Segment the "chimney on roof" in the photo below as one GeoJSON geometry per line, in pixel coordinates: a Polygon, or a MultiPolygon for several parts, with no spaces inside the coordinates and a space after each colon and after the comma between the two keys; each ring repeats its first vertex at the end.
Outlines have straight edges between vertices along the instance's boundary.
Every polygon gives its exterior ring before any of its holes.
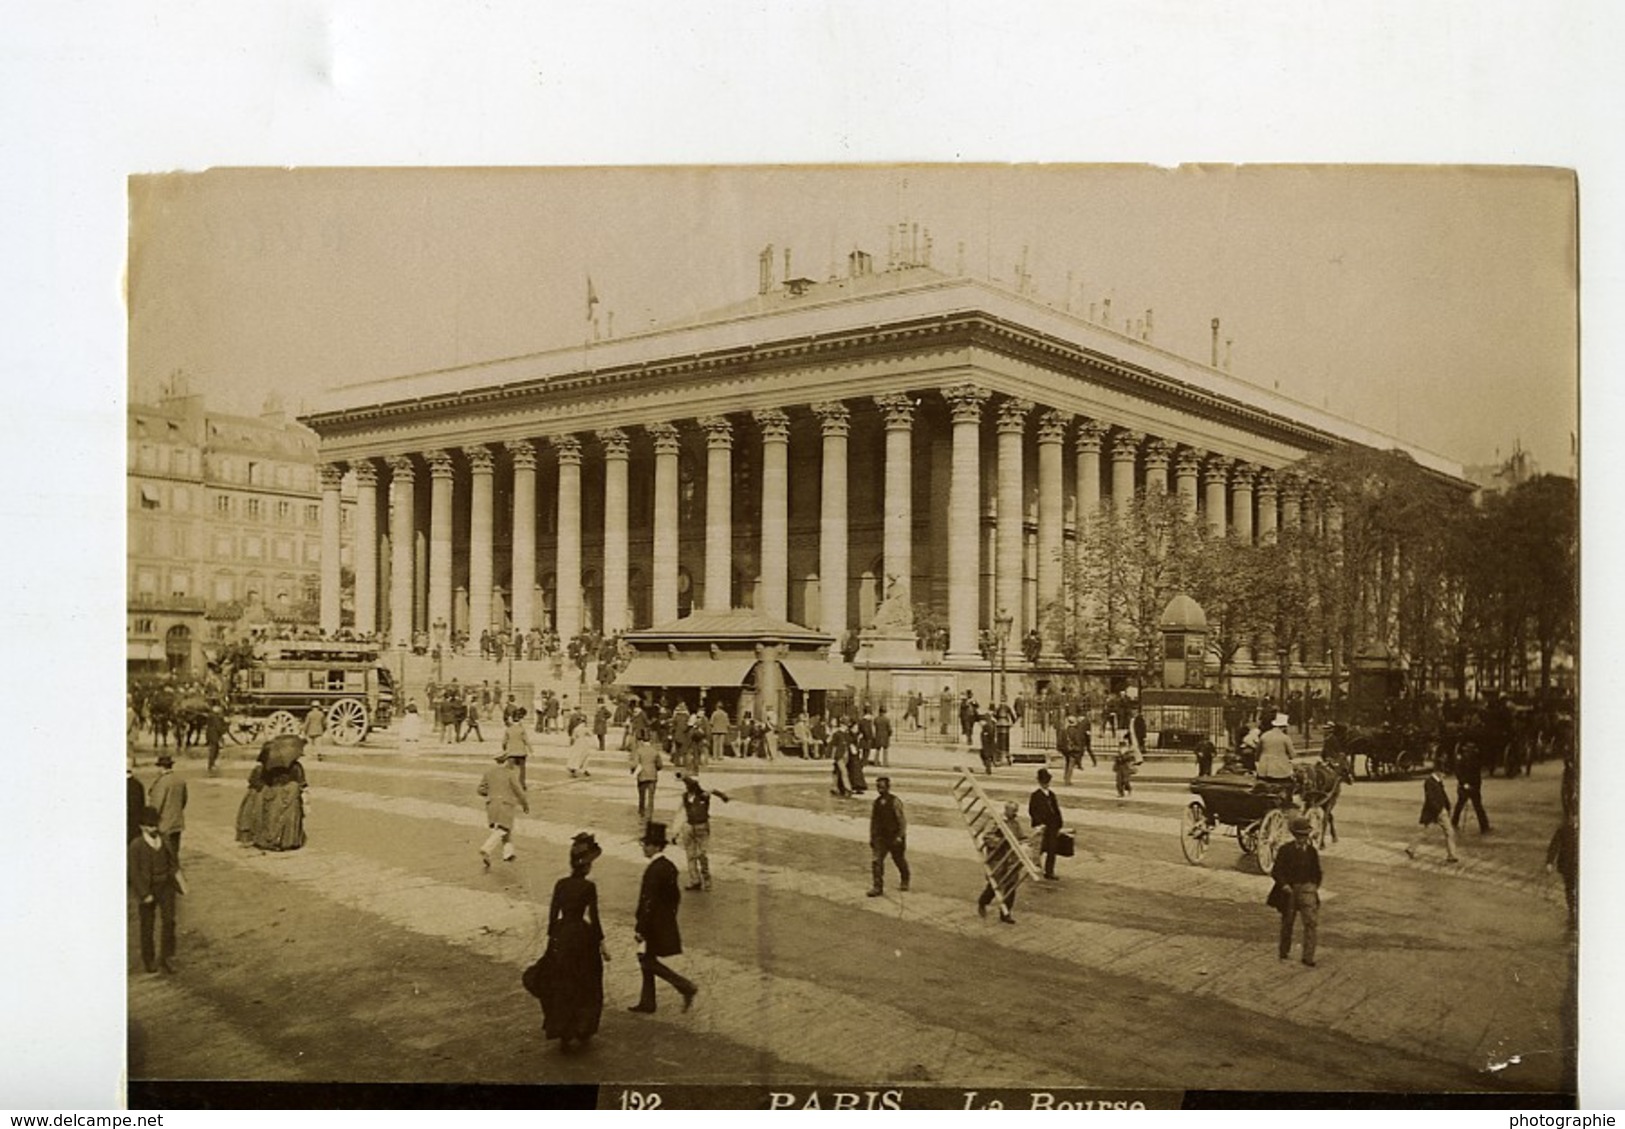
{"type": "Polygon", "coordinates": [[[774,248],[772,244],[768,244],[759,254],[759,295],[765,295],[773,289],[773,262],[774,248]]]}
{"type": "Polygon", "coordinates": [[[1153,335],[1153,308],[1147,308],[1145,312],[1144,321],[1143,341],[1151,342],[1153,335]]]}
{"type": "Polygon", "coordinates": [[[924,252],[923,265],[929,268],[932,262],[933,241],[928,228],[924,234],[924,252]]]}
{"type": "Polygon", "coordinates": [[[1101,324],[1111,327],[1111,298],[1107,297],[1103,302],[1101,324]]]}
{"type": "Polygon", "coordinates": [[[1221,320],[1216,317],[1211,320],[1211,346],[1210,367],[1219,368],[1219,343],[1221,320]]]}
{"type": "Polygon", "coordinates": [[[787,283],[792,278],[791,261],[791,249],[787,246],[784,250],[784,278],[787,283]]]}
{"type": "Polygon", "coordinates": [[[1226,338],[1225,343],[1225,349],[1223,367],[1224,371],[1229,372],[1231,368],[1231,347],[1234,339],[1226,338]]]}

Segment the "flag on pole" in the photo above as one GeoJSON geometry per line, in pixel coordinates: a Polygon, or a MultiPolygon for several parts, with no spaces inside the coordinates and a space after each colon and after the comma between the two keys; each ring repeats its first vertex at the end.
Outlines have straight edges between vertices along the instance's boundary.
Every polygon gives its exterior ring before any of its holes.
{"type": "Polygon", "coordinates": [[[589,273],[587,280],[586,314],[587,320],[592,321],[594,314],[594,307],[599,301],[589,273]]]}

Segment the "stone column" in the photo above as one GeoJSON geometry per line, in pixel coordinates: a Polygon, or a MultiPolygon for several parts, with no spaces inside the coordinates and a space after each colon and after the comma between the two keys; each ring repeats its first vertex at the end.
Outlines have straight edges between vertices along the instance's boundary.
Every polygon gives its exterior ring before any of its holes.
{"type": "Polygon", "coordinates": [[[980,658],[977,632],[979,619],[978,584],[979,560],[980,423],[982,408],[990,393],[973,385],[958,385],[943,390],[952,416],[952,442],[949,517],[948,565],[949,583],[949,648],[945,658],[955,662],[970,662],[980,658]]]}
{"type": "Polygon", "coordinates": [[[1136,455],[1142,438],[1140,434],[1126,430],[1120,430],[1113,433],[1111,450],[1112,470],[1112,500],[1114,513],[1119,517],[1127,516],[1134,494],[1134,476],[1136,455]]]}
{"type": "Polygon", "coordinates": [[[1046,622],[1045,611],[1061,600],[1063,585],[1062,554],[1064,517],[1063,486],[1063,446],[1068,415],[1054,410],[1045,410],[1040,417],[1037,430],[1038,474],[1038,515],[1036,572],[1038,605],[1036,623],[1044,640],[1044,654],[1054,654],[1058,634],[1046,622]]]}
{"type": "Polygon", "coordinates": [[[679,560],[678,458],[680,449],[679,431],[673,424],[655,423],[646,428],[654,441],[654,492],[651,594],[651,612],[653,625],[665,625],[677,619],[678,599],[677,584],[679,560]]]}
{"type": "Polygon", "coordinates": [[[1020,641],[1025,633],[1023,589],[1024,536],[1023,444],[1026,420],[1035,405],[1030,401],[1009,398],[999,405],[997,419],[996,600],[996,608],[1006,611],[1012,618],[1010,643],[1018,657],[1020,641]]]}
{"type": "Polygon", "coordinates": [[[1274,472],[1267,469],[1260,469],[1255,476],[1255,488],[1257,511],[1257,539],[1259,544],[1271,543],[1276,539],[1277,529],[1277,487],[1274,472]]]}
{"type": "Polygon", "coordinates": [[[1188,518],[1194,520],[1197,515],[1198,505],[1198,477],[1201,459],[1200,453],[1190,448],[1181,448],[1175,457],[1176,492],[1188,518]]]}
{"type": "Polygon", "coordinates": [[[465,449],[471,472],[470,546],[469,553],[469,617],[467,630],[472,645],[477,645],[481,632],[491,626],[494,577],[494,456],[490,446],[472,445],[465,449]]]}
{"type": "Polygon", "coordinates": [[[1227,482],[1232,460],[1222,455],[1209,455],[1205,461],[1206,528],[1210,537],[1224,537],[1228,528],[1227,515],[1227,482]]]}
{"type": "Polygon", "coordinates": [[[603,535],[604,555],[603,578],[603,633],[610,635],[630,629],[629,555],[629,463],[630,441],[625,431],[616,428],[597,431],[604,453],[604,484],[603,535]]]}
{"type": "Polygon", "coordinates": [[[1099,516],[1101,504],[1100,455],[1103,439],[1107,429],[1103,423],[1086,418],[1079,418],[1075,439],[1077,532],[1078,542],[1081,547],[1090,523],[1099,516]]]}
{"type": "Polygon", "coordinates": [[[906,394],[892,394],[875,397],[875,402],[885,417],[885,499],[884,503],[882,600],[887,596],[886,579],[895,575],[897,586],[894,592],[908,614],[908,622],[912,623],[912,427],[915,409],[914,400],[906,394]]]}
{"type": "Polygon", "coordinates": [[[427,453],[431,477],[431,508],[429,542],[428,613],[428,627],[431,643],[449,644],[452,621],[452,497],[454,465],[451,455],[446,450],[434,450],[427,453]]]}
{"type": "Polygon", "coordinates": [[[558,457],[558,495],[555,573],[555,627],[562,645],[580,633],[582,626],[581,503],[581,471],[582,451],[579,439],[569,434],[552,439],[558,457]]]}
{"type": "Polygon", "coordinates": [[[1146,472],[1146,494],[1169,494],[1169,468],[1174,446],[1171,442],[1158,438],[1147,439],[1144,449],[1146,472]]]}
{"type": "Polygon", "coordinates": [[[1304,479],[1296,473],[1287,473],[1280,476],[1281,525],[1285,530],[1296,531],[1300,528],[1300,504],[1304,486],[1304,479]]]}
{"type": "Polygon", "coordinates": [[[377,468],[371,459],[361,459],[352,464],[358,486],[356,518],[355,559],[355,631],[370,634],[377,631],[378,555],[378,511],[377,468]]]}
{"type": "Polygon", "coordinates": [[[414,543],[415,539],[414,512],[415,468],[409,456],[394,456],[387,460],[392,472],[390,506],[391,575],[390,580],[390,638],[392,643],[410,645],[412,636],[413,612],[414,543]]]}
{"type": "Polygon", "coordinates": [[[341,626],[341,489],[343,468],[335,464],[325,464],[320,467],[321,503],[320,507],[321,541],[319,625],[324,632],[336,632],[341,626]]]}
{"type": "Polygon", "coordinates": [[[847,454],[850,414],[846,406],[839,402],[812,404],[812,411],[820,418],[823,436],[819,566],[821,605],[820,629],[837,639],[829,654],[833,662],[840,659],[840,640],[847,630],[848,539],[847,454]]]}
{"type": "Polygon", "coordinates": [[[763,409],[753,413],[762,435],[762,489],[760,547],[762,610],[768,617],[788,622],[788,502],[789,418],[783,410],[763,409]]]}
{"type": "Polygon", "coordinates": [[[1245,463],[1238,462],[1233,469],[1231,480],[1231,526],[1241,544],[1252,544],[1254,537],[1254,479],[1258,469],[1245,463]]]}
{"type": "Polygon", "coordinates": [[[535,551],[536,545],[536,479],[537,453],[534,445],[529,439],[506,443],[514,464],[511,585],[510,601],[513,630],[527,632],[534,626],[534,592],[536,577],[535,551]]]}
{"type": "Polygon", "coordinates": [[[728,611],[732,606],[731,527],[731,467],[732,425],[724,416],[701,418],[698,422],[707,434],[706,516],[704,609],[712,612],[728,611]]]}

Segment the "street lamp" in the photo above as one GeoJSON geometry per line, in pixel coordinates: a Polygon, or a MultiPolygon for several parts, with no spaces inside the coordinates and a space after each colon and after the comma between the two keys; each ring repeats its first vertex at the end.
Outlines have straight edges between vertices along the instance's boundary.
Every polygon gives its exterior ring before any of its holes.
{"type": "Polygon", "coordinates": [[[1290,649],[1285,647],[1278,647],[1277,653],[1280,675],[1280,687],[1279,712],[1285,712],[1289,694],[1289,667],[1290,649]]]}
{"type": "Polygon", "coordinates": [[[1007,702],[1007,681],[1006,660],[1008,640],[1013,624],[1013,617],[1005,608],[1000,608],[995,618],[995,644],[998,656],[999,676],[999,703],[1002,708],[1007,702]]]}

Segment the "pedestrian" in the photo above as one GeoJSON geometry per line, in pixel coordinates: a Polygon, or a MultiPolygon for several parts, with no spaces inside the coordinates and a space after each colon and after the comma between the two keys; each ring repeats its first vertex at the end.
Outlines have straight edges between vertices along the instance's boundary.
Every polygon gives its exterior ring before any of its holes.
{"type": "Polygon", "coordinates": [[[1114,779],[1118,798],[1124,798],[1132,793],[1132,778],[1136,771],[1132,732],[1125,728],[1120,735],[1118,750],[1113,762],[1114,779]]]}
{"type": "Polygon", "coordinates": [[[1077,718],[1069,713],[1064,715],[1056,734],[1056,751],[1063,759],[1063,783],[1071,786],[1075,770],[1081,766],[1081,751],[1078,747],[1077,738],[1077,718]]]}
{"type": "Polygon", "coordinates": [[[1211,775],[1213,763],[1217,751],[1214,742],[1209,738],[1204,736],[1196,743],[1195,754],[1199,776],[1203,777],[1211,775]]]}
{"type": "Polygon", "coordinates": [[[227,729],[224,713],[219,705],[212,705],[205,721],[205,739],[207,754],[207,770],[209,775],[216,775],[218,771],[216,765],[227,729]]]}
{"type": "Polygon", "coordinates": [[[1239,740],[1237,749],[1243,771],[1250,773],[1256,772],[1262,735],[1259,726],[1249,719],[1239,740]]]}
{"type": "Polygon", "coordinates": [[[655,813],[655,799],[660,771],[664,764],[658,742],[651,739],[637,739],[634,745],[628,766],[636,781],[639,817],[647,821],[652,819],[655,813]]]}
{"type": "Polygon", "coordinates": [[[127,816],[125,841],[128,845],[140,832],[140,818],[146,805],[146,790],[144,784],[134,775],[135,757],[127,754],[127,816]]]}
{"type": "Polygon", "coordinates": [[[502,748],[512,766],[517,768],[520,790],[528,790],[528,783],[526,779],[526,768],[531,750],[530,740],[523,721],[527,713],[523,707],[515,707],[512,720],[505,729],[502,748]]]}
{"type": "Polygon", "coordinates": [[[1450,806],[1443,782],[1444,776],[1442,766],[1435,762],[1424,782],[1424,800],[1419,819],[1419,831],[1404,851],[1412,859],[1416,858],[1416,848],[1426,836],[1428,828],[1435,825],[1440,827],[1445,837],[1447,852],[1446,863],[1458,863],[1454,829],[1448,817],[1450,806]]]}
{"type": "Polygon", "coordinates": [[[1460,816],[1468,802],[1472,804],[1481,835],[1490,833],[1490,826],[1482,802],[1482,759],[1477,744],[1467,740],[1458,748],[1455,771],[1457,781],[1456,800],[1451,816],[1451,823],[1458,831],[1460,816]]]}
{"type": "Polygon", "coordinates": [[[1567,908],[1567,928],[1572,932],[1578,927],[1578,867],[1579,863],[1578,816],[1577,812],[1565,815],[1550,841],[1547,853],[1545,868],[1548,873],[1555,871],[1562,876],[1567,908]]]}
{"type": "Polygon", "coordinates": [[[237,843],[251,847],[259,837],[264,820],[265,800],[264,793],[270,746],[268,742],[263,744],[248,777],[247,789],[239,805],[235,827],[237,843]]]}
{"type": "MultiPolygon", "coordinates": [[[[303,721],[302,730],[307,746],[315,748],[326,730],[326,719],[318,701],[312,701],[303,721]]],[[[323,759],[323,755],[318,749],[317,754],[317,760],[323,759]]]]}
{"type": "Polygon", "coordinates": [[[307,781],[300,759],[305,746],[304,739],[295,733],[275,737],[266,746],[266,766],[261,797],[262,809],[255,827],[254,845],[261,850],[280,851],[300,849],[306,842],[304,826],[307,810],[304,797],[307,781]]]}
{"type": "Polygon", "coordinates": [[[184,811],[187,803],[187,784],[173,773],[174,758],[166,749],[155,759],[160,773],[148,789],[147,802],[159,812],[159,831],[166,839],[178,866],[180,854],[181,838],[185,825],[184,811]]]}
{"type": "Polygon", "coordinates": [[[604,702],[600,699],[593,719],[593,733],[596,738],[598,750],[605,751],[606,745],[606,738],[611,714],[604,702]]]}
{"type": "Polygon", "coordinates": [[[847,770],[849,783],[855,796],[867,795],[867,787],[864,758],[859,754],[854,723],[848,718],[843,721],[848,737],[847,770]]]}
{"type": "MultiPolygon", "coordinates": [[[[1026,875],[1026,867],[1010,864],[1018,846],[1008,835],[998,830],[991,830],[984,835],[983,844],[986,867],[990,875],[977,901],[978,915],[985,917],[989,905],[996,899],[1000,900],[999,921],[1004,924],[1015,924],[1013,910],[1019,885],[1026,875]]],[[[1019,833],[1019,807],[1015,801],[1007,801],[1003,807],[1004,820],[1010,834],[1019,833]]]]}
{"type": "Polygon", "coordinates": [[[150,974],[162,971],[171,975],[176,971],[173,964],[176,946],[176,895],[179,889],[179,863],[168,842],[160,830],[160,812],[148,805],[142,811],[138,821],[138,834],[127,844],[127,871],[129,886],[137,904],[140,949],[145,970],[150,974]],[[161,921],[161,949],[156,948],[154,942],[155,917],[161,921]]]}
{"type": "Polygon", "coordinates": [[[885,861],[888,854],[895,863],[900,875],[899,890],[906,893],[910,887],[910,871],[906,857],[907,819],[902,801],[891,793],[889,776],[877,776],[877,795],[872,806],[870,826],[870,842],[872,858],[872,886],[866,896],[878,897],[884,894],[885,861]]]}
{"type": "Polygon", "coordinates": [[[856,729],[856,743],[859,762],[866,765],[874,761],[877,739],[874,714],[869,704],[865,702],[856,729]]]}
{"type": "Polygon", "coordinates": [[[1294,782],[1293,758],[1295,751],[1288,729],[1290,720],[1286,713],[1277,713],[1274,717],[1270,728],[1260,739],[1256,771],[1259,782],[1290,790],[1294,782]]]}
{"type": "Polygon", "coordinates": [[[595,746],[595,740],[585,716],[578,711],[572,714],[567,731],[567,742],[569,750],[567,757],[567,769],[571,777],[590,777],[589,762],[595,746]]]}
{"type": "Polygon", "coordinates": [[[1281,917],[1278,951],[1279,959],[1288,961],[1293,943],[1296,920],[1301,916],[1303,923],[1302,964],[1315,967],[1318,935],[1319,888],[1323,876],[1318,852],[1310,840],[1312,825],[1307,816],[1297,815],[1289,822],[1293,839],[1277,851],[1270,874],[1275,884],[1270,895],[1270,904],[1279,910],[1281,917]]]}
{"type": "Polygon", "coordinates": [[[646,825],[641,841],[644,855],[650,861],[643,876],[635,919],[635,941],[645,947],[639,955],[642,977],[642,988],[639,1003],[630,1007],[629,1011],[652,1014],[656,1011],[655,978],[659,977],[673,986],[682,995],[684,1012],[689,1010],[698,991],[696,984],[665,966],[660,958],[682,954],[681,940],[677,917],[681,898],[675,865],[662,854],[667,844],[665,824],[652,821],[646,825]]]}
{"type": "Polygon", "coordinates": [[[997,727],[992,716],[986,713],[980,713],[972,724],[972,739],[980,748],[980,757],[984,766],[985,774],[991,775],[994,765],[998,758],[998,748],[997,727]]]}
{"type": "Polygon", "coordinates": [[[680,804],[680,818],[676,838],[685,849],[689,881],[685,889],[692,891],[708,891],[711,886],[708,856],[710,829],[709,813],[711,797],[715,796],[725,803],[731,798],[719,790],[707,790],[699,782],[696,776],[692,772],[678,775],[685,785],[680,804]]]}
{"type": "Polygon", "coordinates": [[[811,755],[813,759],[820,759],[827,755],[827,746],[830,734],[830,730],[825,713],[820,713],[811,720],[809,731],[811,739],[811,755]]]}
{"type": "Polygon", "coordinates": [[[827,745],[832,765],[833,786],[830,794],[842,797],[850,796],[851,792],[849,769],[852,750],[851,738],[842,720],[836,720],[828,734],[827,745]]]}
{"type": "Polygon", "coordinates": [[[883,767],[889,767],[889,749],[893,733],[893,725],[887,713],[887,708],[882,704],[874,721],[874,736],[876,752],[876,762],[883,767]]]}
{"type": "Polygon", "coordinates": [[[1147,722],[1140,707],[1136,705],[1134,715],[1130,723],[1129,730],[1132,735],[1135,760],[1137,764],[1142,762],[1147,748],[1148,734],[1147,722]]]}
{"type": "Polygon", "coordinates": [[[422,734],[422,717],[415,702],[409,702],[403,715],[400,733],[401,746],[416,746],[420,743],[422,734]]]}
{"type": "Polygon", "coordinates": [[[703,766],[709,746],[709,719],[703,710],[696,710],[689,724],[687,747],[684,751],[684,765],[690,771],[696,772],[703,766]]]}
{"type": "Polygon", "coordinates": [[[596,885],[588,878],[593,862],[603,853],[590,832],[580,832],[573,838],[569,851],[569,874],[556,882],[550,904],[546,948],[537,965],[537,994],[543,1014],[544,1038],[559,1040],[561,1053],[570,1054],[574,1046],[584,1046],[599,1029],[603,1005],[603,965],[610,960],[599,916],[596,885]]]}
{"type": "Polygon", "coordinates": [[[1047,768],[1040,768],[1036,774],[1037,787],[1031,795],[1029,801],[1029,819],[1035,830],[1042,829],[1041,849],[1043,856],[1044,879],[1056,882],[1055,865],[1063,823],[1062,812],[1057,798],[1050,788],[1052,776],[1047,768]]]}
{"type": "Polygon", "coordinates": [[[474,734],[479,742],[483,744],[483,735],[479,725],[481,718],[481,703],[472,693],[465,704],[464,725],[458,741],[465,741],[470,732],[474,734]]]}
{"type": "Polygon", "coordinates": [[[720,763],[725,754],[731,720],[727,711],[719,700],[715,705],[710,717],[710,757],[713,762],[720,763]]]}
{"type": "Polygon", "coordinates": [[[483,866],[489,870],[492,851],[501,845],[503,862],[513,862],[517,855],[511,839],[518,809],[529,815],[528,801],[510,756],[504,749],[496,755],[494,764],[486,769],[477,788],[477,793],[485,799],[486,816],[490,833],[480,848],[483,866]]]}

